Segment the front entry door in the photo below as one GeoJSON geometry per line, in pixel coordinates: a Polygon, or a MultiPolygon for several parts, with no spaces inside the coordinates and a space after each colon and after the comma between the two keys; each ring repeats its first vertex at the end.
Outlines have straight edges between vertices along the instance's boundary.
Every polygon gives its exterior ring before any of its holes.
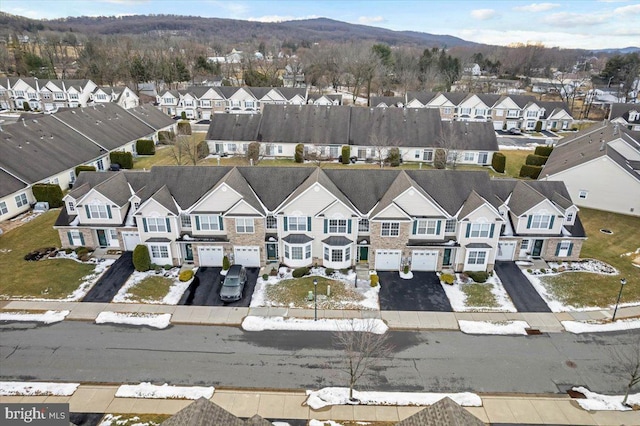
{"type": "Polygon", "coordinates": [[[535,240],[532,252],[532,256],[534,257],[538,257],[540,256],[544,240],[535,240]]]}
{"type": "Polygon", "coordinates": [[[193,255],[192,244],[186,244],[185,247],[185,260],[188,261],[193,261],[193,255]]]}
{"type": "Polygon", "coordinates": [[[272,261],[277,260],[277,255],[276,244],[274,243],[267,243],[266,246],[267,256],[267,260],[272,261]]]}
{"type": "Polygon", "coordinates": [[[362,262],[368,262],[368,250],[369,250],[368,246],[361,246],[359,249],[359,261],[362,262]]]}
{"type": "Polygon", "coordinates": [[[449,248],[448,248],[444,250],[443,261],[443,266],[451,266],[451,254],[452,250],[449,248]]]}
{"type": "Polygon", "coordinates": [[[105,247],[108,245],[105,231],[101,229],[99,229],[98,231],[97,229],[97,234],[99,242],[99,244],[101,247],[105,247]]]}

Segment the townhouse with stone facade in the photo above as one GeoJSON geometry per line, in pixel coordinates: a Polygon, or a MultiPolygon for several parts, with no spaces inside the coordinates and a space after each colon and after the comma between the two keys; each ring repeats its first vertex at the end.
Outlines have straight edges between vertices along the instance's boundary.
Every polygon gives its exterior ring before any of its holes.
{"type": "Polygon", "coordinates": [[[73,189],[64,198],[65,204],[55,224],[63,247],[110,247],[131,251],[140,243],[149,248],[153,263],[160,265],[191,263],[201,266],[221,266],[225,255],[233,262],[257,268],[271,262],[293,267],[319,265],[336,269],[362,264],[372,269],[398,271],[407,264],[414,270],[491,271],[496,260],[517,260],[539,258],[547,260],[577,260],[585,237],[576,206],[571,202],[563,182],[491,179],[487,173],[480,171],[369,169],[326,169],[311,167],[222,167],[162,166],[147,171],[93,172],[82,173],[73,189]]]}

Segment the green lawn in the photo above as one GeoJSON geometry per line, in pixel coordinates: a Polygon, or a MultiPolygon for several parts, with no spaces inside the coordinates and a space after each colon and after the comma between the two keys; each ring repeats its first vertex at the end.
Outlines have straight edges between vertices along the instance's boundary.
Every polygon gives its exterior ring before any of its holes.
{"type": "Polygon", "coordinates": [[[162,300],[168,293],[175,280],[159,276],[149,276],[128,290],[129,299],[128,300],[132,302],[137,302],[141,303],[148,302],[157,302],[162,300]]]}
{"type": "Polygon", "coordinates": [[[67,259],[44,260],[33,262],[28,262],[23,259],[24,255],[33,250],[44,247],[60,247],[58,233],[52,227],[59,213],[60,209],[54,209],[21,226],[14,229],[0,236],[0,271],[2,271],[0,283],[0,298],[23,297],[50,298],[50,299],[65,298],[78,288],[81,282],[81,278],[91,273],[94,269],[94,265],[83,264],[67,259]]]}
{"type": "Polygon", "coordinates": [[[518,178],[520,171],[521,167],[525,164],[526,157],[531,154],[533,154],[533,150],[505,150],[501,152],[506,156],[506,161],[505,174],[510,177],[518,178]]]}
{"type": "Polygon", "coordinates": [[[317,291],[319,298],[318,307],[322,309],[347,309],[350,302],[357,302],[363,299],[361,295],[355,291],[346,287],[343,282],[320,276],[306,276],[301,278],[295,279],[284,280],[278,283],[267,286],[266,291],[266,298],[272,302],[284,306],[289,306],[309,308],[315,307],[313,301],[308,301],[307,298],[309,291],[313,292],[314,288],[313,282],[314,278],[318,280],[317,291]],[[326,295],[328,284],[331,288],[331,295],[322,301],[320,295],[326,295]]]}
{"type": "Polygon", "coordinates": [[[468,307],[499,307],[494,295],[491,290],[494,284],[482,283],[473,283],[471,284],[465,284],[460,286],[461,289],[467,297],[465,304],[468,307]]]}
{"type": "Polygon", "coordinates": [[[581,258],[592,258],[601,260],[610,264],[621,272],[616,276],[607,276],[583,272],[570,272],[551,277],[545,277],[542,281],[555,297],[566,304],[578,307],[598,306],[605,307],[615,304],[620,287],[620,279],[624,277],[628,281],[623,291],[621,303],[640,302],[640,268],[633,266],[631,262],[631,257],[621,255],[634,251],[640,247],[640,218],[582,208],[579,214],[587,233],[588,238],[584,243],[581,253],[581,258]],[[603,227],[614,232],[610,235],[599,232],[603,227]]]}

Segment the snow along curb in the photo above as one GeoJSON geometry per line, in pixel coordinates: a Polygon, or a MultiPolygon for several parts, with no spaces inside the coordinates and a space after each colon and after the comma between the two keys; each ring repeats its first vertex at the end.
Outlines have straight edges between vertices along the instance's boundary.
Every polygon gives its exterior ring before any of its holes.
{"type": "Polygon", "coordinates": [[[608,322],[604,323],[594,322],[566,321],[561,322],[566,331],[576,334],[596,332],[606,332],[622,330],[640,329],[640,319],[632,319],[630,320],[621,320],[614,322],[608,322]]]}
{"type": "Polygon", "coordinates": [[[50,310],[43,313],[12,312],[0,312],[0,321],[12,321],[35,322],[41,322],[48,324],[63,321],[70,312],[69,310],[59,311],[50,310]]]}
{"type": "Polygon", "coordinates": [[[140,325],[144,325],[160,329],[164,329],[170,325],[171,314],[159,314],[137,313],[122,313],[106,311],[100,313],[95,320],[96,324],[114,323],[115,324],[140,325]]]}
{"type": "Polygon", "coordinates": [[[526,329],[530,327],[528,323],[524,321],[502,321],[498,322],[490,321],[477,321],[459,320],[458,322],[461,332],[468,334],[481,334],[504,335],[527,335],[526,329]]]}
{"type": "Polygon", "coordinates": [[[309,319],[274,317],[246,316],[242,323],[242,328],[247,331],[282,330],[323,331],[354,331],[371,332],[377,334],[383,334],[388,330],[388,326],[380,319],[320,319],[316,321],[309,319]]]}
{"type": "Polygon", "coordinates": [[[72,396],[80,385],[79,383],[64,383],[42,382],[8,382],[2,381],[0,384],[0,396],[72,396]]]}
{"type": "Polygon", "coordinates": [[[143,382],[138,385],[121,385],[115,393],[115,397],[126,398],[170,399],[183,399],[196,400],[202,397],[209,399],[214,395],[215,387],[180,386],[171,386],[166,383],[160,386],[145,382],[143,382]]]}

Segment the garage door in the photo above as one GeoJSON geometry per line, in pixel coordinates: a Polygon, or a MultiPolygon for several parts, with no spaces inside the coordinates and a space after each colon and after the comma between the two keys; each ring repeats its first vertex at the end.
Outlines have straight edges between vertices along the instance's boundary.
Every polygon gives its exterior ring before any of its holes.
{"type": "Polygon", "coordinates": [[[493,125],[494,130],[502,130],[503,128],[503,121],[495,121],[494,120],[493,125]]]}
{"type": "Polygon", "coordinates": [[[202,114],[202,119],[206,120],[210,120],[211,118],[211,112],[209,111],[203,111],[202,114]]]}
{"type": "Polygon", "coordinates": [[[215,266],[219,267],[222,266],[223,260],[223,251],[222,247],[206,246],[199,246],[198,249],[199,266],[215,266]]]}
{"type": "Polygon", "coordinates": [[[506,260],[508,261],[513,260],[516,244],[516,242],[498,242],[498,249],[496,257],[496,260],[506,260]]]}
{"type": "Polygon", "coordinates": [[[401,257],[401,250],[376,250],[375,255],[375,270],[388,270],[399,271],[400,267],[401,257]]]}
{"type": "Polygon", "coordinates": [[[412,253],[411,269],[418,271],[435,271],[437,268],[438,254],[438,250],[413,250],[412,253]]]}
{"type": "Polygon", "coordinates": [[[125,250],[128,251],[132,251],[134,250],[136,246],[140,244],[140,240],[139,233],[137,232],[122,232],[123,241],[124,241],[125,250]]]}
{"type": "Polygon", "coordinates": [[[234,263],[242,265],[246,267],[260,267],[260,248],[257,246],[238,246],[234,248],[234,263]]]}

